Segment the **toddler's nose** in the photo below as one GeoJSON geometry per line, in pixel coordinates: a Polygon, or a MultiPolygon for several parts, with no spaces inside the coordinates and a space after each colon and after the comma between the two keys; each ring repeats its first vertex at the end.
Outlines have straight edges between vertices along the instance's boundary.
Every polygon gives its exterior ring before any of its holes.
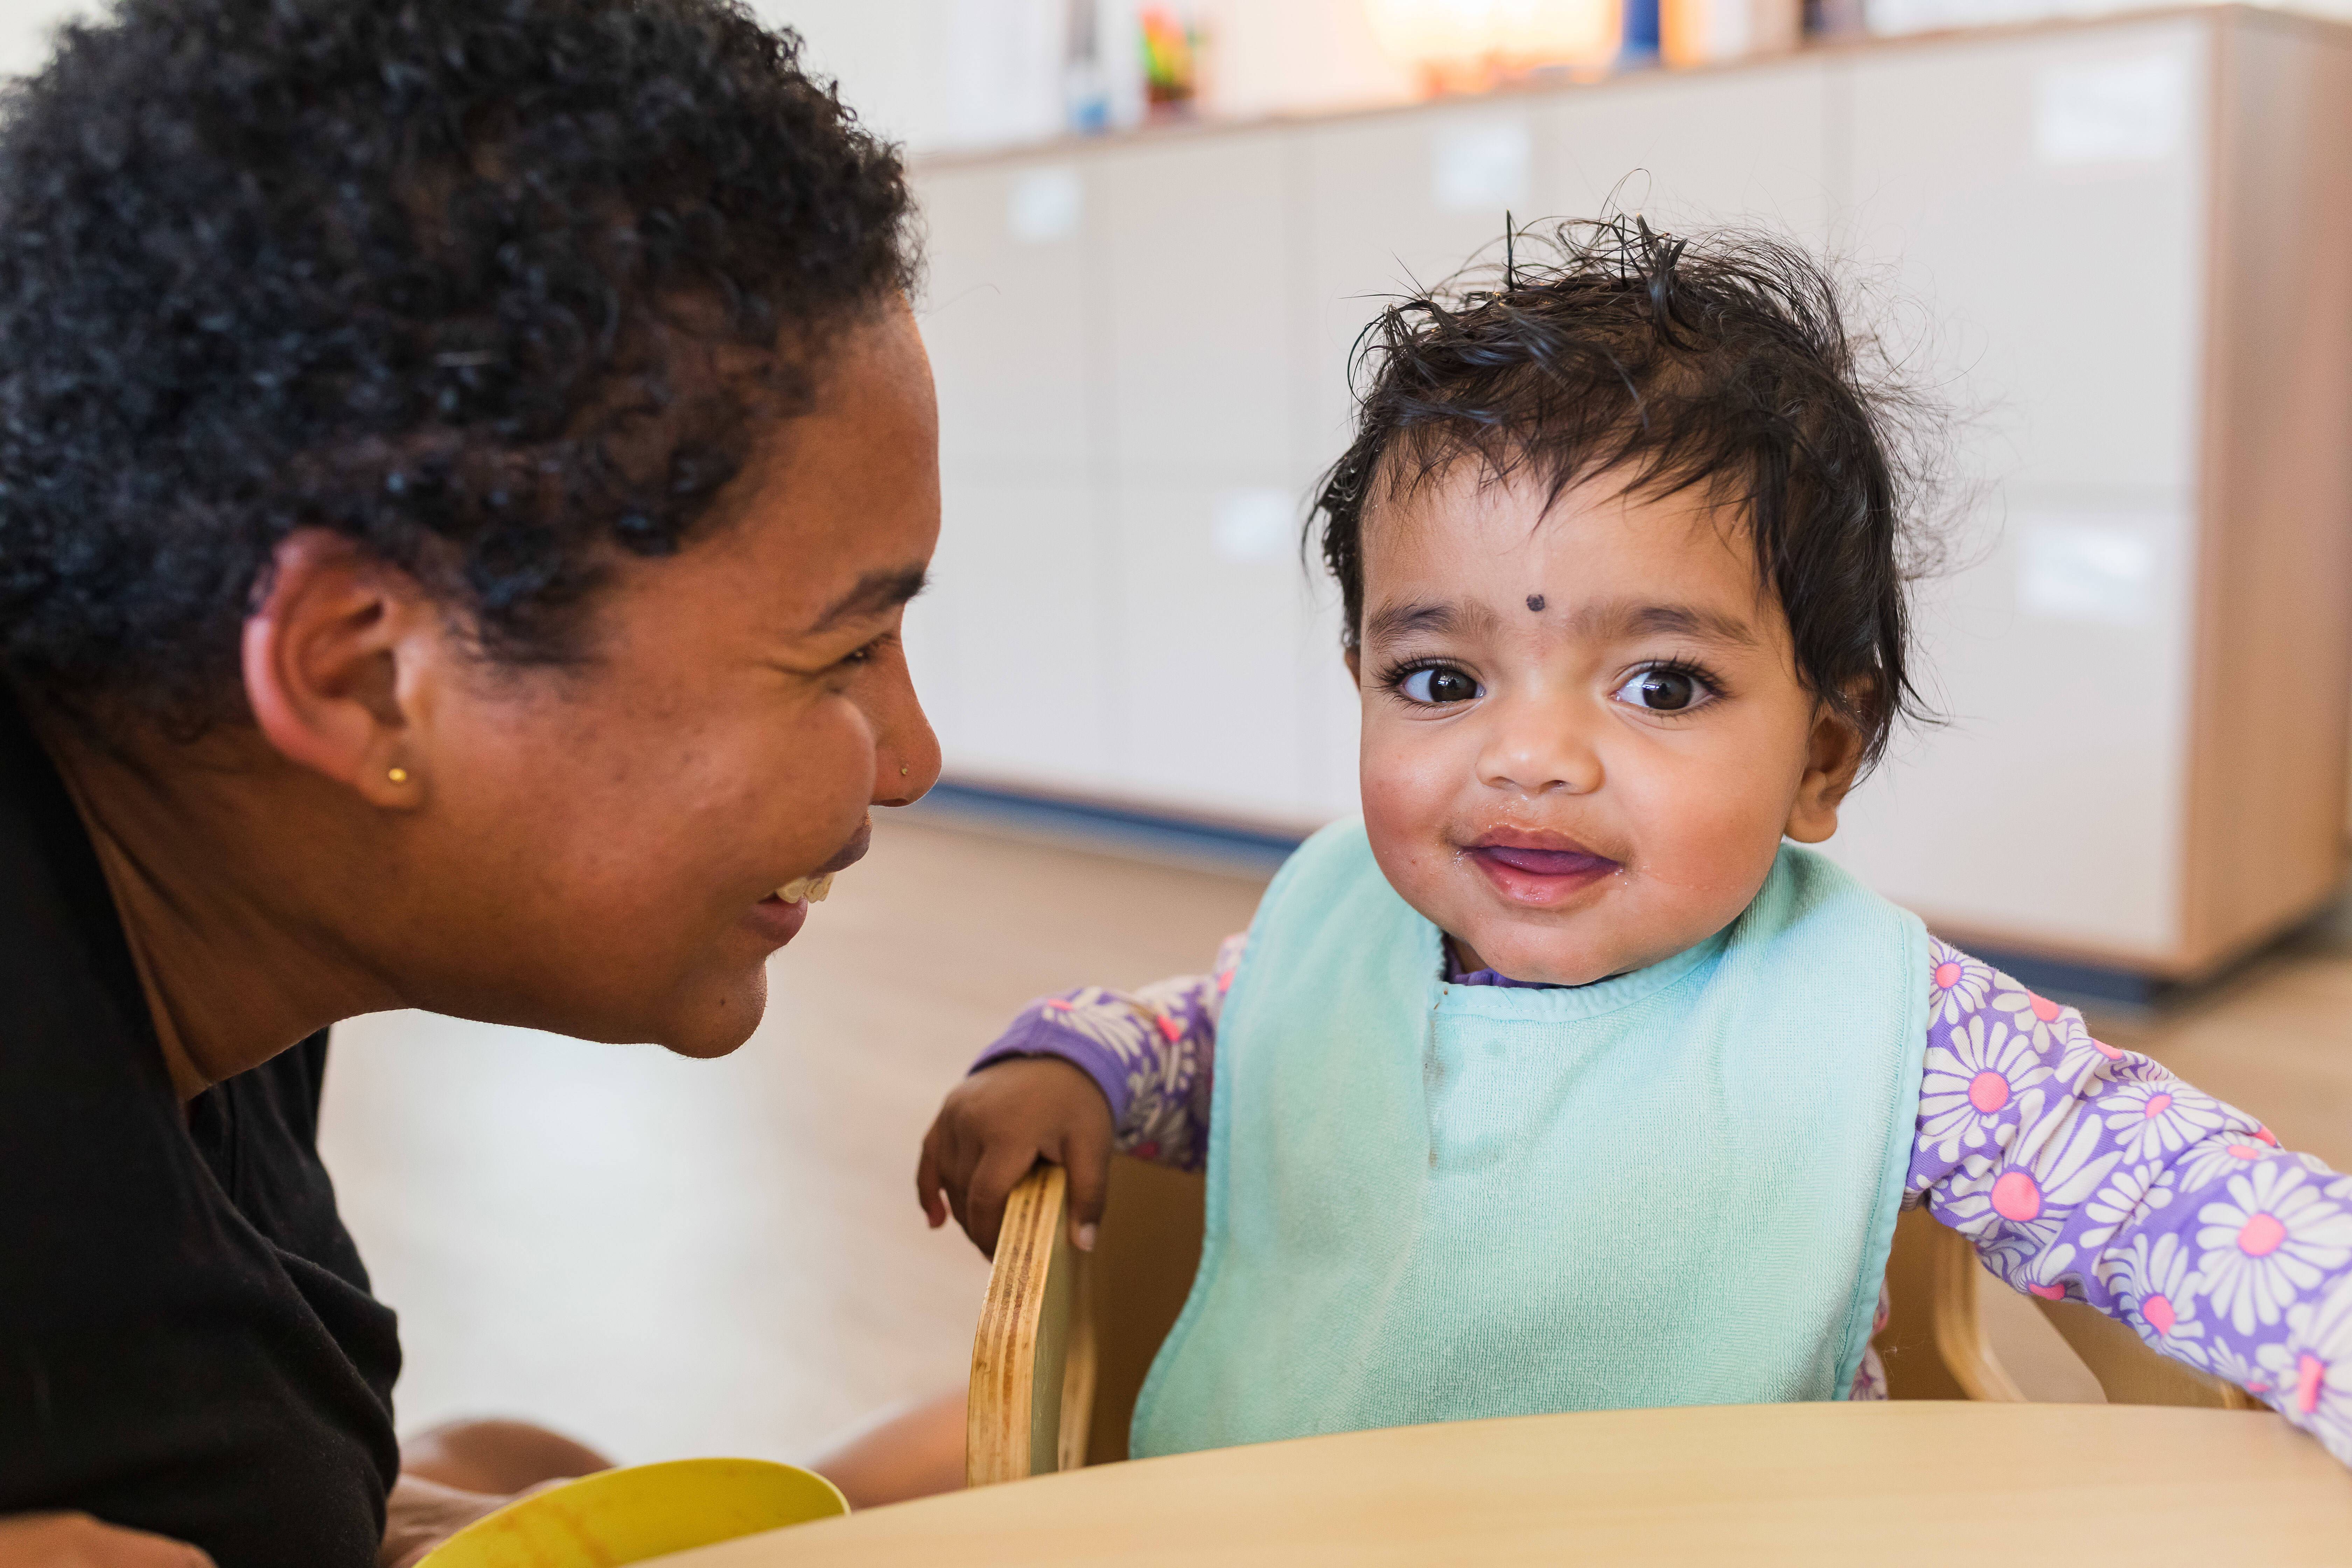
{"type": "Polygon", "coordinates": [[[1494,727],[1479,759],[1480,782],[1489,786],[1531,795],[1553,793],[1586,795],[1600,788],[1605,776],[1601,756],[1572,703],[1529,699],[1492,705],[1489,710],[1494,727]]]}

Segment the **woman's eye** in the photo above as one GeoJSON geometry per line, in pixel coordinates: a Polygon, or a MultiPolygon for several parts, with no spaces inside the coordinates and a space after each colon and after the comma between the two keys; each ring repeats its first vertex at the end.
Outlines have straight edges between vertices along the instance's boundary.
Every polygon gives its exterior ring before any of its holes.
{"type": "Polygon", "coordinates": [[[1467,701],[1483,694],[1475,680],[1465,672],[1451,667],[1437,667],[1411,671],[1399,684],[1398,689],[1410,700],[1427,705],[1444,705],[1467,701]]]}
{"type": "Polygon", "coordinates": [[[1658,668],[1640,672],[1613,693],[1616,700],[1648,710],[1664,712],[1683,711],[1696,705],[1706,693],[1703,682],[1688,672],[1669,668],[1658,668]]]}

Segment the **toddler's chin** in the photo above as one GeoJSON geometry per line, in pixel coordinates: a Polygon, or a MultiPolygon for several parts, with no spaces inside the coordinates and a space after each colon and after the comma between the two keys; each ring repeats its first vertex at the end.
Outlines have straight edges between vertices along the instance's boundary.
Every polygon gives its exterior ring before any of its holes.
{"type": "Polygon", "coordinates": [[[1584,985],[1624,971],[1626,967],[1612,952],[1596,951],[1583,943],[1562,940],[1559,931],[1512,930],[1488,922],[1475,922],[1471,934],[1454,933],[1474,968],[1484,967],[1518,983],[1557,985],[1584,985]]]}

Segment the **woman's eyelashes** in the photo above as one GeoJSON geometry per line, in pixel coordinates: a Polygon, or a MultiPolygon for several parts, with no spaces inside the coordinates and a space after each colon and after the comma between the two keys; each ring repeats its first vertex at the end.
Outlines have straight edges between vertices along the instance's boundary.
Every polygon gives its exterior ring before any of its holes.
{"type": "Polygon", "coordinates": [[[1664,715],[1678,715],[1694,711],[1719,699],[1722,689],[1702,668],[1678,660],[1644,665],[1633,671],[1612,695],[1612,700],[1647,712],[1664,715]]]}
{"type": "Polygon", "coordinates": [[[1400,666],[1387,673],[1383,684],[1408,702],[1423,708],[1457,705],[1484,695],[1484,689],[1474,676],[1459,666],[1439,660],[1400,666]]]}

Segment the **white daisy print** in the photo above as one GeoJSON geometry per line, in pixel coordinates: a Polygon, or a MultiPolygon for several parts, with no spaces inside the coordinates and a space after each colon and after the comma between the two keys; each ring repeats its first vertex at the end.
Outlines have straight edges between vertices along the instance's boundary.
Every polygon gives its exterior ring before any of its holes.
{"type": "Polygon", "coordinates": [[[2027,1269],[2034,1257],[2056,1240],[2076,1206],[2088,1200],[2121,1156],[2103,1147],[2105,1128],[2095,1116],[2056,1119],[2019,1142],[2034,1147],[2012,1147],[2010,1163],[1991,1169],[1990,1183],[1971,1183],[1969,1191],[1953,1196],[1946,1206],[1960,1218],[1948,1222],[1973,1234],[1995,1238],[1979,1248],[1986,1264],[2019,1289],[2032,1282],[2027,1269]]]}
{"type": "Polygon", "coordinates": [[[2068,1010],[2057,1029],[2055,1078],[2060,1085],[2079,1094],[2095,1093],[2097,1080],[2148,1059],[2111,1046],[2093,1037],[2077,1015],[2068,1010]]]}
{"type": "Polygon", "coordinates": [[[1983,1008],[1997,976],[1993,969],[1938,942],[1932,944],[1935,965],[1931,973],[1930,1025],[1955,1027],[1983,1008]]]}
{"type": "Polygon", "coordinates": [[[2098,1096],[2095,1105],[2127,1160],[2154,1160],[2182,1150],[2225,1128],[2229,1119],[2225,1107],[2153,1064],[2131,1067],[2116,1074],[2116,1082],[2098,1096]]]}
{"type": "Polygon", "coordinates": [[[2228,1200],[2206,1204],[2199,1212],[2197,1244],[2201,1250],[2198,1270],[2215,1311],[2227,1316],[2239,1333],[2277,1322],[2299,1292],[2318,1284],[2326,1273],[2352,1261],[2352,1212],[2323,1195],[2320,1183],[2297,1161],[2263,1160],[2227,1182],[2228,1200]]]}
{"type": "Polygon", "coordinates": [[[2128,1247],[2103,1257],[2096,1271],[2102,1282],[2118,1294],[2120,1315],[2142,1338],[2170,1354],[2202,1364],[2204,1327],[2197,1319],[2197,1287],[2192,1249],[2175,1233],[2166,1232],[2152,1237],[2144,1233],[2134,1237],[2128,1247]]]}
{"type": "Polygon", "coordinates": [[[2212,1375],[2242,1387],[2251,1393],[2266,1397],[2274,1390],[2271,1375],[2264,1368],[2233,1346],[2217,1338],[2208,1342],[2202,1365],[2212,1375]]]}
{"type": "Polygon", "coordinates": [[[2040,1113],[2050,1069],[2003,1022],[1976,1016],[1947,1035],[1945,1044],[1931,1045],[1926,1053],[1920,1104],[1918,1147],[1934,1148],[1945,1161],[1957,1158],[1961,1151],[2002,1148],[2021,1123],[2030,1123],[2040,1113]]]}
{"type": "Polygon", "coordinates": [[[2091,1223],[2079,1237],[2085,1248],[2103,1246],[2122,1227],[2151,1216],[2143,1212],[2159,1209],[2170,1204],[2174,1192],[2162,1181],[2168,1167],[2160,1161],[2119,1165],[2084,1207],[2084,1214],[2091,1223]]]}
{"type": "Polygon", "coordinates": [[[2301,1301],[2287,1311],[2288,1338],[2283,1342],[2263,1346],[2260,1360],[2272,1376],[2281,1408],[2311,1427],[2339,1458],[2352,1455],[2352,1279],[2339,1280],[2331,1294],[2315,1301],[2301,1301]]]}
{"type": "Polygon", "coordinates": [[[1082,1037],[1113,1054],[1124,1066],[1150,1068],[1146,1031],[1150,1026],[1130,1000],[1099,987],[1084,987],[1065,997],[1048,999],[1038,1005],[1043,1016],[1060,1027],[1082,1037]]]}
{"type": "Polygon", "coordinates": [[[2207,1139],[2184,1153],[2172,1166],[2172,1185],[2177,1192],[2192,1194],[2243,1171],[2257,1162],[2273,1156],[2278,1152],[2241,1131],[2226,1131],[2207,1139]]]}
{"type": "MultiPolygon", "coordinates": [[[[2069,1281],[2079,1284],[2079,1277],[2073,1268],[2077,1255],[2076,1248],[2071,1243],[2060,1242],[2036,1256],[2021,1281],[2026,1293],[2043,1300],[2057,1301],[2070,1299],[2069,1281]]],[[[2077,1288],[2071,1293],[2077,1301],[2084,1299],[2083,1292],[2077,1288]]]]}
{"type": "Polygon", "coordinates": [[[1997,974],[1988,1010],[2005,1018],[2015,1034],[2025,1039],[2037,1053],[2045,1057],[2056,1054],[2053,1048],[2064,1035],[2063,1023],[2071,1018],[2079,1028],[2079,1015],[2032,992],[2006,975],[1997,974]]]}

